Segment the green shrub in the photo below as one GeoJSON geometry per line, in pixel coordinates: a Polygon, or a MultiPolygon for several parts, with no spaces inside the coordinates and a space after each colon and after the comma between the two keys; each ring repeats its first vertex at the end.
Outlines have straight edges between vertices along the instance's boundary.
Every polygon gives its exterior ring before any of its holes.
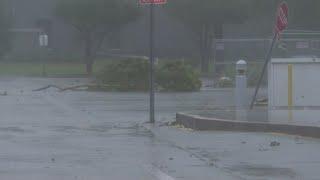
{"type": "Polygon", "coordinates": [[[149,68],[149,64],[147,60],[137,59],[128,59],[124,60],[112,61],[110,63],[101,70],[97,78],[99,82],[105,84],[110,85],[115,87],[115,89],[113,90],[124,91],[144,91],[148,90],[149,86],[148,76],[149,68]]]}
{"type": "Polygon", "coordinates": [[[186,65],[182,62],[178,61],[174,62],[170,62],[166,63],[160,67],[157,71],[157,83],[160,88],[165,91],[195,91],[200,90],[201,86],[201,82],[199,78],[199,74],[194,71],[191,67],[186,65]]]}
{"type": "MultiPolygon", "coordinates": [[[[113,61],[103,68],[99,74],[97,78],[100,83],[114,87],[113,90],[120,91],[147,91],[149,88],[149,64],[148,60],[136,59],[128,59],[124,60],[113,61]]],[[[198,74],[191,67],[186,65],[183,62],[176,61],[172,62],[168,62],[162,63],[156,67],[156,80],[157,86],[159,90],[168,91],[195,91],[199,90],[201,86],[201,82],[198,74]]]]}

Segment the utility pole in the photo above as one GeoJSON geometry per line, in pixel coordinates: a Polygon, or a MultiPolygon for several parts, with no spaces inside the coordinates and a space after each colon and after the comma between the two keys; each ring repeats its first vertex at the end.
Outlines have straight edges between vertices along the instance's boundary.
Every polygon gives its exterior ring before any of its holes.
{"type": "Polygon", "coordinates": [[[154,3],[151,3],[150,6],[150,45],[149,44],[150,48],[150,123],[155,123],[155,90],[154,65],[154,27],[155,23],[154,14],[154,3]]]}

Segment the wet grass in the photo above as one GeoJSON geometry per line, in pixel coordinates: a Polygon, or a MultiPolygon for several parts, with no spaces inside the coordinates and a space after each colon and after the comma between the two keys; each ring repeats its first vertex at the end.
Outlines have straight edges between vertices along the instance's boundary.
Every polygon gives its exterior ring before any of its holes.
{"type": "MultiPolygon", "coordinates": [[[[43,64],[39,62],[27,62],[29,63],[22,62],[24,63],[18,62],[0,62],[0,75],[11,76],[41,76],[42,72],[43,64]]],[[[47,63],[45,66],[47,75],[52,76],[57,76],[80,75],[84,75],[86,74],[85,69],[85,65],[81,63],[68,63],[58,62],[56,63],[47,63]]],[[[97,61],[94,66],[94,73],[98,73],[101,69],[101,68],[107,64],[107,62],[105,61],[97,61]]]]}

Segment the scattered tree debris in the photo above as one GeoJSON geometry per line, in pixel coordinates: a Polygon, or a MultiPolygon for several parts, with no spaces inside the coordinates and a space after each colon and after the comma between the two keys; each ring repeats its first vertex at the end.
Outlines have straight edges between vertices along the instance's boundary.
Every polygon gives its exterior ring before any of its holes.
{"type": "Polygon", "coordinates": [[[118,86],[105,85],[93,84],[86,84],[84,85],[76,85],[68,87],[60,87],[56,85],[50,85],[40,88],[32,90],[34,92],[43,91],[52,88],[58,89],[60,92],[69,91],[67,90],[75,91],[84,90],[101,91],[108,91],[112,90],[118,86]]]}
{"type": "Polygon", "coordinates": [[[264,106],[268,105],[268,98],[262,98],[257,100],[256,99],[255,105],[260,106],[264,106]]]}
{"type": "Polygon", "coordinates": [[[63,88],[60,89],[61,92],[69,90],[85,89],[89,89],[89,87],[93,85],[77,85],[75,86],[74,86],[63,88]]]}
{"type": "Polygon", "coordinates": [[[160,124],[159,123],[159,127],[171,126],[175,126],[179,125],[179,123],[175,121],[173,122],[164,122],[160,124]]]}
{"type": "Polygon", "coordinates": [[[269,151],[269,149],[260,144],[259,147],[259,151],[262,152],[269,151]]]}
{"type": "Polygon", "coordinates": [[[31,91],[37,92],[38,91],[42,91],[46,90],[50,88],[55,88],[60,90],[63,89],[55,85],[49,85],[47,86],[33,90],[31,91]]]}
{"type": "Polygon", "coordinates": [[[270,143],[270,146],[273,147],[280,146],[280,142],[274,141],[270,143]]]}
{"type": "Polygon", "coordinates": [[[267,103],[268,102],[268,98],[260,98],[262,99],[257,99],[257,101],[255,102],[260,103],[267,103]]]}

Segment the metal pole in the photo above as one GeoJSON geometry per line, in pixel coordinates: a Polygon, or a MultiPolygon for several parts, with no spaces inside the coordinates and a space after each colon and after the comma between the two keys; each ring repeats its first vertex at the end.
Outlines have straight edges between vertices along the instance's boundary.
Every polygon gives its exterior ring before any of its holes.
{"type": "Polygon", "coordinates": [[[255,90],[255,93],[252,100],[250,107],[250,109],[253,109],[254,105],[254,103],[256,100],[257,95],[261,85],[266,69],[271,58],[275,43],[277,41],[277,37],[278,37],[277,33],[275,33],[272,41],[271,46],[266,57],[266,58],[263,68],[261,75],[260,73],[260,78],[255,90]]]}
{"type": "Polygon", "coordinates": [[[46,56],[46,52],[43,52],[47,50],[46,47],[42,47],[43,54],[42,59],[43,64],[42,65],[42,76],[45,77],[47,76],[46,69],[46,64],[45,60],[46,56]]]}
{"type": "Polygon", "coordinates": [[[151,3],[150,6],[150,123],[155,123],[155,97],[154,72],[154,3],[151,3]]]}

